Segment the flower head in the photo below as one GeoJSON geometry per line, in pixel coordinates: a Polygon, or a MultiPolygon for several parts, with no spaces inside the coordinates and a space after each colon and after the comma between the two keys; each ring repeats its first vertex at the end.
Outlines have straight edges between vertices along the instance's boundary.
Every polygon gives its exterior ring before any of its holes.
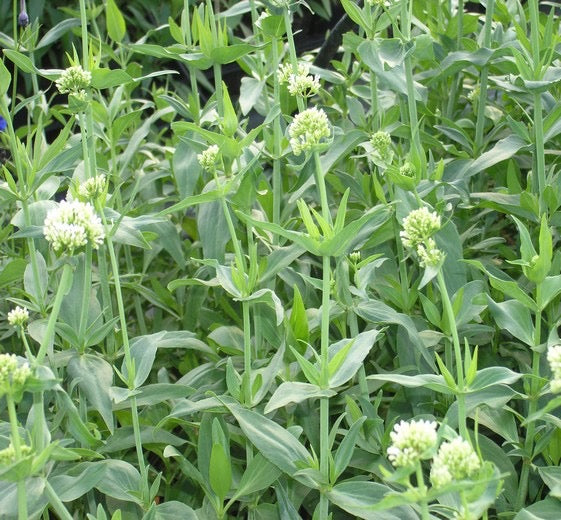
{"type": "Polygon", "coordinates": [[[313,107],[302,112],[296,115],[288,130],[291,146],[295,155],[298,155],[303,152],[310,151],[320,144],[322,138],[328,138],[331,134],[329,123],[326,113],[323,110],[313,107]]]}
{"type": "Polygon", "coordinates": [[[106,188],[106,178],[104,174],[101,174],[94,177],[88,179],[78,187],[78,196],[82,199],[90,201],[94,201],[103,194],[106,188]]]}
{"type": "Polygon", "coordinates": [[[13,310],[9,311],[7,316],[9,324],[15,327],[22,327],[26,323],[29,318],[29,311],[24,307],[16,306],[13,310]]]}
{"type": "Polygon", "coordinates": [[[19,365],[18,360],[15,354],[0,354],[0,397],[7,393],[14,395],[21,392],[28,378],[32,374],[28,364],[26,363],[19,365]]]}
{"type": "Polygon", "coordinates": [[[291,74],[288,81],[288,91],[293,96],[300,96],[305,98],[310,97],[318,93],[320,89],[319,77],[310,75],[297,75],[291,74]]]}
{"type": "Polygon", "coordinates": [[[59,79],[55,82],[60,93],[64,94],[69,93],[81,95],[85,95],[84,91],[89,87],[92,79],[90,71],[86,71],[79,65],[76,66],[70,67],[63,71],[59,79]]]}
{"type": "Polygon", "coordinates": [[[556,345],[548,347],[547,355],[547,359],[550,366],[553,377],[550,383],[551,392],[556,393],[561,392],[561,345],[556,345]]]}
{"type": "MultiPolygon", "coordinates": [[[[289,84],[290,77],[294,75],[294,67],[289,63],[279,65],[279,69],[277,72],[277,76],[280,84],[289,84]]],[[[310,66],[304,62],[299,62],[297,68],[297,76],[304,76],[308,75],[310,66]]]]}
{"type": "Polygon", "coordinates": [[[206,170],[211,172],[215,170],[219,152],[219,147],[216,145],[211,145],[201,153],[197,155],[198,161],[202,168],[206,170]]]}
{"type": "Polygon", "coordinates": [[[18,18],[18,26],[26,28],[29,24],[29,17],[26,11],[24,10],[23,10],[19,13],[18,18]]]}
{"type": "Polygon", "coordinates": [[[402,421],[394,426],[394,430],[390,434],[392,444],[387,451],[389,459],[395,467],[412,466],[424,458],[426,458],[426,452],[435,446],[437,441],[437,432],[436,434],[437,423],[433,421],[428,421],[422,420],[416,421],[415,420],[408,422],[402,421]]]}
{"type": "Polygon", "coordinates": [[[437,213],[429,211],[427,207],[423,206],[421,208],[411,211],[408,216],[404,218],[402,224],[404,229],[400,233],[402,242],[405,247],[415,248],[424,242],[440,229],[441,225],[441,221],[440,217],[437,213]]]}
{"type": "Polygon", "coordinates": [[[8,125],[6,120],[4,117],[0,116],[0,132],[6,130],[6,129],[8,125]]]}
{"type": "Polygon", "coordinates": [[[43,231],[45,237],[51,244],[56,253],[60,253],[64,251],[71,255],[77,250],[89,243],[96,250],[103,241],[105,235],[101,221],[95,213],[91,204],[77,201],[70,201],[64,200],[56,208],[49,211],[45,220],[43,231]]]}
{"type": "Polygon", "coordinates": [[[445,442],[441,445],[437,454],[433,460],[430,477],[433,484],[437,487],[445,486],[454,480],[460,480],[471,477],[480,467],[480,461],[469,442],[460,437],[456,437],[454,440],[445,442]]]}

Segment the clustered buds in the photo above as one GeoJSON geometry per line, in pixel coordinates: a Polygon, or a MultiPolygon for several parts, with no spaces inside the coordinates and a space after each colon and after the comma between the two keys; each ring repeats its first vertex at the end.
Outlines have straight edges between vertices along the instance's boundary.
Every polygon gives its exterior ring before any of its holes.
{"type": "Polygon", "coordinates": [[[81,94],[85,95],[85,90],[90,86],[92,77],[90,72],[85,70],[79,65],[70,67],[63,71],[59,79],[55,82],[58,89],[61,94],[69,93],[74,94],[81,94]]]}
{"type": "Polygon", "coordinates": [[[1,398],[4,394],[17,395],[21,392],[28,378],[32,374],[28,364],[26,363],[19,365],[18,360],[15,354],[0,354],[0,396],[1,398]]]}
{"type": "Polygon", "coordinates": [[[7,317],[9,324],[15,327],[23,327],[29,318],[29,311],[24,307],[16,306],[13,310],[9,311],[7,317]]]}
{"type": "Polygon", "coordinates": [[[426,206],[420,208],[412,211],[402,221],[403,229],[400,233],[401,239],[404,246],[415,249],[419,257],[421,267],[436,267],[443,261],[445,256],[443,252],[437,248],[436,243],[432,237],[441,227],[441,220],[439,215],[435,212],[430,212],[426,206]]]}
{"type": "Polygon", "coordinates": [[[211,172],[215,170],[219,152],[219,147],[216,145],[211,145],[205,150],[201,153],[197,155],[197,159],[201,167],[206,170],[211,172]]]}
{"type": "Polygon", "coordinates": [[[80,248],[89,244],[96,250],[102,243],[105,235],[101,221],[90,204],[77,201],[70,201],[64,200],[55,208],[49,211],[45,220],[43,231],[45,237],[51,244],[56,253],[65,252],[71,256],[80,248]]]}
{"type": "Polygon", "coordinates": [[[371,136],[370,141],[373,147],[374,152],[379,159],[386,163],[392,162],[391,161],[393,153],[391,147],[392,142],[391,137],[389,133],[384,131],[378,131],[371,136]]]}
{"type": "Polygon", "coordinates": [[[547,359],[553,376],[550,385],[551,392],[556,393],[561,392],[561,345],[556,345],[548,347],[547,355],[547,359]]]}
{"type": "Polygon", "coordinates": [[[445,486],[455,480],[461,480],[472,477],[480,468],[480,461],[472,447],[468,442],[460,437],[457,437],[451,441],[442,443],[437,454],[434,458],[432,465],[430,477],[434,486],[439,487],[445,486]]]}
{"type": "Polygon", "coordinates": [[[395,467],[403,467],[414,466],[419,461],[427,457],[427,452],[436,446],[437,438],[436,430],[437,426],[437,422],[421,420],[417,421],[414,420],[409,422],[401,421],[394,426],[394,430],[390,434],[392,444],[387,451],[389,459],[395,467]]]}
{"type": "MultiPolygon", "coordinates": [[[[15,449],[11,442],[7,448],[0,450],[0,466],[7,466],[13,463],[17,460],[15,449]]],[[[27,445],[20,445],[20,451],[21,457],[25,457],[31,453],[31,447],[27,445]]]]}
{"type": "Polygon", "coordinates": [[[298,155],[303,152],[311,151],[320,143],[322,139],[327,138],[331,135],[330,125],[326,113],[322,110],[314,107],[297,114],[288,129],[288,133],[290,138],[290,144],[295,155],[298,155]]]}
{"type": "Polygon", "coordinates": [[[403,176],[411,178],[415,178],[416,174],[416,170],[413,164],[409,162],[405,162],[399,169],[399,173],[403,176]]]}
{"type": "Polygon", "coordinates": [[[94,201],[98,198],[105,192],[106,186],[106,178],[104,174],[101,174],[90,178],[80,185],[78,189],[78,196],[82,199],[89,201],[94,201]]]}
{"type": "Polygon", "coordinates": [[[281,65],[277,74],[278,74],[279,84],[287,84],[288,92],[293,96],[300,96],[305,98],[310,97],[318,93],[320,89],[319,77],[310,75],[309,70],[310,66],[306,63],[300,62],[298,65],[298,70],[295,75],[293,67],[291,64],[285,64],[281,65]]]}

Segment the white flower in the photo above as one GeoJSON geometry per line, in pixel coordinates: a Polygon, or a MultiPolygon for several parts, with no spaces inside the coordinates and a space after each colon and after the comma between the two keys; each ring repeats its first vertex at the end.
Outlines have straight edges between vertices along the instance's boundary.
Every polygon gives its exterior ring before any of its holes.
{"type": "Polygon", "coordinates": [[[436,445],[437,437],[436,429],[438,424],[434,421],[422,420],[416,421],[414,420],[409,422],[402,421],[394,426],[394,430],[390,434],[392,444],[387,451],[389,459],[395,467],[409,466],[413,466],[419,461],[427,456],[425,453],[436,445]]]}
{"type": "Polygon", "coordinates": [[[88,179],[78,187],[78,196],[85,200],[95,200],[102,195],[105,190],[106,186],[106,178],[104,174],[101,174],[94,177],[88,179]]]}
{"type": "Polygon", "coordinates": [[[553,377],[550,383],[551,392],[556,393],[561,392],[561,345],[549,346],[547,353],[547,357],[553,377]]]}
{"type": "Polygon", "coordinates": [[[435,267],[439,265],[444,261],[445,255],[436,245],[434,239],[428,238],[425,242],[417,246],[417,254],[419,258],[419,262],[421,267],[435,267]]]}
{"type": "Polygon", "coordinates": [[[103,241],[105,235],[101,221],[90,204],[77,201],[71,201],[64,200],[55,208],[49,211],[45,220],[43,231],[45,237],[51,244],[54,250],[58,253],[65,251],[72,255],[78,249],[89,243],[96,250],[103,241]]]}
{"type": "Polygon", "coordinates": [[[415,248],[424,242],[441,228],[441,220],[439,215],[435,212],[430,212],[428,208],[424,206],[411,211],[408,216],[403,219],[402,225],[404,229],[400,233],[402,242],[405,247],[415,248]]]}
{"type": "Polygon", "coordinates": [[[302,112],[296,115],[288,130],[290,138],[290,144],[295,155],[311,150],[319,144],[323,138],[328,138],[331,134],[329,123],[326,113],[323,110],[313,107],[302,112]]]}
{"type": "Polygon", "coordinates": [[[208,171],[214,171],[217,159],[218,159],[219,147],[216,145],[211,145],[205,150],[201,153],[197,155],[198,161],[202,168],[208,171]]]}
{"type": "MultiPolygon", "coordinates": [[[[291,76],[294,76],[294,69],[292,63],[288,63],[279,65],[279,69],[277,72],[277,76],[280,84],[288,84],[291,76]]],[[[297,76],[307,76],[309,73],[310,65],[304,62],[299,62],[297,66],[297,76]]]]}
{"type": "MultiPolygon", "coordinates": [[[[57,79],[55,83],[60,93],[64,94],[65,93],[81,94],[84,89],[88,88],[90,85],[92,77],[90,72],[85,70],[79,65],[70,67],[63,71],[59,79],[57,79]]],[[[85,95],[84,91],[83,95],[85,95]]]]}
{"type": "Polygon", "coordinates": [[[469,443],[461,437],[457,437],[451,441],[445,442],[441,445],[437,454],[434,458],[430,474],[431,482],[437,487],[445,486],[454,480],[460,480],[471,477],[480,467],[480,460],[469,443]]]}
{"type": "Polygon", "coordinates": [[[24,307],[16,306],[13,310],[9,311],[7,316],[9,324],[15,327],[21,327],[26,323],[29,318],[29,311],[24,307]]]}

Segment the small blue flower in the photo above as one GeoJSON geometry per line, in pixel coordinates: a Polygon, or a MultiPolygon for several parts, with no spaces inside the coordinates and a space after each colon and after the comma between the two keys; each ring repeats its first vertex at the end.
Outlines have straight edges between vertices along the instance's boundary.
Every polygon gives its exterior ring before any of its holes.
{"type": "Polygon", "coordinates": [[[19,26],[24,28],[28,26],[29,24],[29,17],[26,11],[21,11],[19,14],[18,18],[18,22],[19,26]]]}
{"type": "Polygon", "coordinates": [[[0,131],[2,131],[6,130],[7,126],[7,122],[5,118],[1,116],[0,117],[0,131]]]}

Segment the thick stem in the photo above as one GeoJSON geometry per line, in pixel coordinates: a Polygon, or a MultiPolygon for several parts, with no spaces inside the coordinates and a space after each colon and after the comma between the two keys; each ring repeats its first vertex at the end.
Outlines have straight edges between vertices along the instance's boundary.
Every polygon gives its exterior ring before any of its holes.
{"type": "MultiPolygon", "coordinates": [[[[524,450],[526,457],[523,461],[518,488],[518,493],[515,506],[515,510],[520,510],[525,504],[528,491],[528,483],[534,445],[534,438],[536,427],[536,421],[530,421],[527,427],[524,445],[524,450]]],[[[539,388],[540,366],[540,353],[534,349],[532,357],[532,379],[530,383],[530,392],[528,410],[528,417],[534,416],[538,409],[539,388]]],[[[541,327],[542,313],[541,309],[536,312],[534,330],[534,344],[537,348],[541,341],[541,327]]],[[[541,302],[541,282],[536,287],[536,301],[541,302]]]]}
{"type": "Polygon", "coordinates": [[[546,185],[545,168],[544,135],[543,121],[542,104],[542,98],[540,92],[534,94],[534,126],[535,148],[535,162],[537,177],[537,184],[533,179],[534,192],[537,188],[537,193],[539,201],[539,206],[540,214],[542,214],[546,211],[545,202],[543,196],[546,185]]]}
{"type": "Polygon", "coordinates": [[[45,493],[47,497],[52,508],[56,513],[61,520],[73,520],[73,516],[69,512],[66,507],[60,499],[46,478],[44,481],[45,489],[45,493]]]}
{"type": "MultiPolygon", "coordinates": [[[[289,52],[290,62],[292,66],[294,75],[298,73],[298,61],[294,39],[292,29],[289,9],[287,7],[284,11],[284,16],[285,30],[287,35],[287,39],[289,52]]],[[[305,111],[305,105],[304,101],[301,96],[296,96],[296,99],[299,112],[305,111]]]]}
{"type": "Polygon", "coordinates": [[[82,65],[84,70],[87,71],[89,70],[89,52],[88,29],[87,15],[86,8],[86,4],[85,0],[80,0],[79,4],[80,4],[81,33],[82,45],[82,65]]]}
{"type": "Polygon", "coordinates": [[[429,520],[430,516],[429,512],[428,505],[426,498],[426,493],[427,489],[425,484],[424,479],[423,473],[420,460],[419,462],[418,460],[416,469],[417,487],[423,495],[420,502],[421,510],[421,516],[422,520],[429,520]]]}
{"type": "Polygon", "coordinates": [[[86,347],[85,336],[87,326],[91,287],[92,254],[92,246],[88,243],[86,247],[84,258],[83,287],[82,285],[82,299],[80,313],[78,336],[80,343],[79,347],[82,353],[83,353],[86,347]]]}
{"type": "MultiPolygon", "coordinates": [[[[273,189],[273,223],[280,224],[281,205],[282,195],[282,184],[280,154],[282,136],[280,122],[280,113],[275,119],[273,125],[273,177],[272,181],[273,189]]],[[[280,104],[280,93],[278,76],[276,72],[279,66],[278,43],[276,38],[272,38],[271,44],[273,79],[273,91],[275,103],[280,104]]],[[[273,238],[274,244],[278,246],[278,236],[275,234],[273,238]]]]}
{"type": "MultiPolygon", "coordinates": [[[[21,456],[21,442],[18,429],[18,424],[15,403],[11,395],[9,392],[6,396],[11,432],[12,442],[14,449],[16,460],[20,460],[21,456]]],[[[27,509],[27,499],[26,494],[25,479],[20,479],[17,483],[18,518],[18,520],[28,520],[27,509]]]]}
{"type": "MultiPolygon", "coordinates": [[[[488,75],[488,67],[485,65],[482,69],[480,79],[480,91],[478,100],[477,115],[475,138],[475,154],[479,153],[482,147],[483,139],[483,134],[485,119],[485,112],[487,101],[488,75]]],[[[489,48],[491,44],[491,34],[494,9],[494,0],[488,0],[487,4],[485,22],[483,46],[485,48],[489,48]]]]}
{"type": "MultiPolygon", "coordinates": [[[[369,394],[368,383],[366,377],[366,371],[363,363],[358,369],[358,380],[360,392],[361,396],[365,398],[365,399],[369,399],[369,394]]],[[[347,312],[350,335],[352,339],[357,337],[359,333],[357,316],[351,308],[347,312]]]]}

